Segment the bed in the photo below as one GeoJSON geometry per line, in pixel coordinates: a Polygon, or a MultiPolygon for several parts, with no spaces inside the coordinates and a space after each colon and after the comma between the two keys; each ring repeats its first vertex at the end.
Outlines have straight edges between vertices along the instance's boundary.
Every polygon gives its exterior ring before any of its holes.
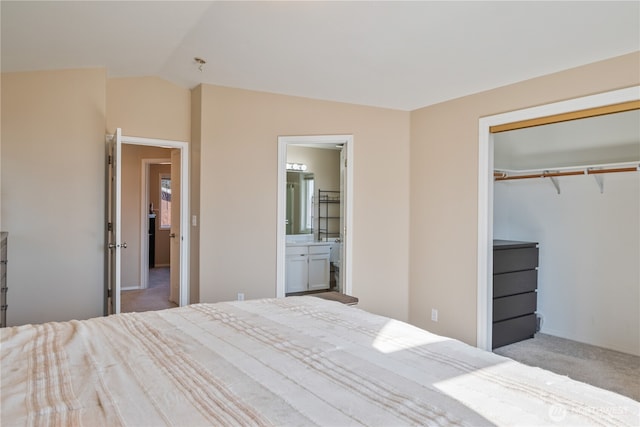
{"type": "Polygon", "coordinates": [[[335,302],[309,296],[208,304],[200,304],[154,312],[123,314],[95,319],[6,328],[1,331],[1,425],[159,426],[164,425],[205,426],[217,425],[333,426],[468,425],[575,425],[634,426],[640,424],[640,402],[490,353],[403,323],[335,302]]]}

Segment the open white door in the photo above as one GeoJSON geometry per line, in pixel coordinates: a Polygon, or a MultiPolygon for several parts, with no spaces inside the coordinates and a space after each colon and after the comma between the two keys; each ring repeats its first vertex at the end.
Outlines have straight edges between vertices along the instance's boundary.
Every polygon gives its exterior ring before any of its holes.
{"type": "Polygon", "coordinates": [[[172,160],[177,168],[173,171],[175,180],[171,187],[176,192],[179,199],[172,223],[176,227],[175,231],[176,235],[172,248],[176,251],[177,260],[171,260],[172,266],[178,278],[172,281],[177,288],[171,287],[176,296],[176,303],[183,307],[189,303],[189,193],[189,143],[181,141],[165,140],[126,136],[122,136],[121,129],[117,129],[114,135],[107,137],[108,168],[107,179],[107,234],[106,239],[107,251],[105,314],[114,314],[120,312],[120,302],[121,250],[127,247],[126,242],[121,242],[121,164],[122,145],[127,144],[158,147],[168,147],[177,149],[172,152],[172,160]]]}
{"type": "Polygon", "coordinates": [[[347,165],[347,151],[344,145],[343,145],[340,152],[340,222],[339,226],[340,252],[340,262],[338,280],[338,288],[339,292],[345,293],[345,274],[347,265],[346,261],[346,240],[347,236],[346,229],[346,205],[348,198],[346,181],[347,179],[347,173],[346,169],[347,165]]]}
{"type": "Polygon", "coordinates": [[[121,249],[126,247],[126,243],[121,243],[121,184],[120,180],[121,172],[121,166],[120,162],[121,156],[122,138],[121,129],[118,128],[110,141],[108,141],[108,166],[107,183],[108,189],[107,193],[108,197],[107,204],[107,245],[108,261],[107,284],[107,314],[116,314],[120,312],[120,290],[121,268],[121,249]]]}
{"type": "Polygon", "coordinates": [[[171,201],[170,210],[171,214],[170,237],[170,293],[169,300],[181,306],[180,299],[180,258],[182,239],[180,207],[181,201],[181,155],[179,149],[171,149],[171,194],[170,192],[171,201]]]}

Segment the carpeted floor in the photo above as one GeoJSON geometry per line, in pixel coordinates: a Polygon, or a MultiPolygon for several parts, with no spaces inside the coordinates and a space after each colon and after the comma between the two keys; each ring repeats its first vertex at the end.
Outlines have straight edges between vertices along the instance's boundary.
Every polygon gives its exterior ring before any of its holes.
{"type": "Polygon", "coordinates": [[[149,280],[148,289],[123,291],[121,293],[121,312],[138,312],[159,310],[169,308],[177,307],[177,304],[170,302],[169,297],[170,271],[168,267],[154,268],[149,270],[149,280]]]}
{"type": "Polygon", "coordinates": [[[494,353],[509,357],[524,364],[542,368],[553,372],[627,396],[640,402],[640,357],[573,341],[549,335],[537,333],[534,338],[495,349],[494,353]]]}

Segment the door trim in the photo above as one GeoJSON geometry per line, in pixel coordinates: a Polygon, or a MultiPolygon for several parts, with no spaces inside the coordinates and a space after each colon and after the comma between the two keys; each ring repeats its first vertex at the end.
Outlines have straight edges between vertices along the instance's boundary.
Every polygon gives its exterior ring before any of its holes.
{"type": "Polygon", "coordinates": [[[345,218],[346,237],[345,248],[345,257],[349,262],[341,264],[340,274],[344,274],[345,282],[344,292],[350,295],[352,291],[352,270],[351,266],[353,242],[353,162],[354,141],[353,135],[319,135],[317,136],[279,136],[278,140],[277,217],[277,256],[276,279],[276,298],[285,297],[285,267],[286,233],[285,229],[286,213],[286,157],[288,145],[303,144],[324,144],[331,145],[344,144],[347,155],[346,173],[347,181],[347,194],[345,218]]]}
{"type": "Polygon", "coordinates": [[[493,206],[494,200],[493,187],[494,181],[493,177],[494,145],[492,128],[513,123],[595,108],[632,101],[640,100],[640,85],[627,88],[519,110],[485,117],[479,119],[478,194],[478,207],[477,294],[477,328],[476,347],[492,351],[492,298],[493,252],[493,206]]]}
{"type": "MultiPolygon", "coordinates": [[[[189,305],[190,247],[189,241],[190,237],[190,205],[189,198],[190,192],[189,169],[189,143],[182,141],[168,140],[127,136],[123,135],[121,139],[122,144],[127,144],[180,149],[181,158],[181,196],[180,211],[181,215],[180,226],[181,233],[180,264],[180,291],[179,306],[189,305]]],[[[117,307],[117,313],[120,313],[120,307],[117,307]]]]}

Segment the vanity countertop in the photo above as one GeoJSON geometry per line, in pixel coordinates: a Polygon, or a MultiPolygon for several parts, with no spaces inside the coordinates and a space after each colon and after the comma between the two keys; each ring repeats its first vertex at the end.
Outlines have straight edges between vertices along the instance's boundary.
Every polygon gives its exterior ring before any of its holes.
{"type": "Polygon", "coordinates": [[[302,241],[298,242],[294,241],[289,241],[291,242],[286,242],[286,246],[314,246],[329,245],[333,244],[331,242],[313,241],[305,241],[307,242],[302,241]]]}

